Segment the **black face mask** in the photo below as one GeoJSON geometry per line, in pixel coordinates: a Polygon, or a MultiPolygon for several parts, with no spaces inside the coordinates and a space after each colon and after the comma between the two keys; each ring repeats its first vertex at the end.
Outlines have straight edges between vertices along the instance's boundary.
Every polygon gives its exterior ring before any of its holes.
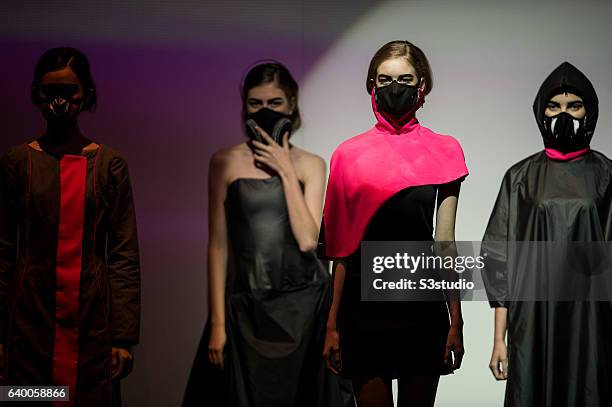
{"type": "Polygon", "coordinates": [[[580,120],[575,118],[568,113],[564,112],[551,117],[545,117],[544,122],[544,126],[546,130],[543,136],[545,146],[551,148],[564,152],[574,151],[588,146],[585,127],[586,117],[580,120]]]}
{"type": "Polygon", "coordinates": [[[246,130],[247,134],[250,139],[259,141],[263,143],[267,143],[255,128],[256,125],[263,129],[274,141],[281,145],[284,133],[289,132],[289,137],[293,129],[290,116],[267,108],[262,108],[257,111],[247,115],[246,126],[246,130]]]}
{"type": "Polygon", "coordinates": [[[399,84],[395,79],[391,84],[383,87],[379,87],[375,89],[375,98],[378,108],[383,112],[395,118],[400,118],[415,108],[419,95],[418,87],[410,85],[399,84]]]}
{"type": "Polygon", "coordinates": [[[552,148],[562,152],[575,151],[588,147],[594,133],[598,117],[598,97],[590,80],[579,70],[568,62],[564,62],[549,75],[538,90],[533,106],[533,111],[546,148],[552,148]],[[551,98],[562,93],[572,93],[582,98],[586,114],[585,118],[577,121],[569,114],[563,113],[557,116],[553,126],[553,118],[546,117],[545,112],[551,98]]]}
{"type": "Polygon", "coordinates": [[[83,104],[83,100],[74,101],[73,96],[77,93],[79,89],[78,85],[72,84],[44,84],[40,86],[40,93],[42,94],[41,107],[42,112],[46,120],[55,123],[64,123],[76,119],[82,109],[83,104]]]}

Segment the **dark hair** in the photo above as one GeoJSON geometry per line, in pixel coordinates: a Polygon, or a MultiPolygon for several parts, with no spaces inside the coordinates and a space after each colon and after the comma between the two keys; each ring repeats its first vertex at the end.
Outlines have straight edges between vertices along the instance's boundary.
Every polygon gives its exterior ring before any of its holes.
{"type": "Polygon", "coordinates": [[[81,83],[83,89],[84,99],[83,110],[91,111],[95,110],[97,101],[95,85],[92,77],[88,60],[86,56],[80,51],[74,48],[68,47],[59,47],[47,50],[40,58],[36,66],[32,83],[31,96],[33,103],[39,106],[40,102],[38,92],[38,87],[44,75],[50,72],[56,71],[68,67],[72,69],[81,83]]]}
{"type": "Polygon", "coordinates": [[[258,64],[249,70],[242,82],[241,90],[242,106],[241,118],[243,123],[246,121],[247,111],[246,104],[248,93],[252,88],[271,82],[276,82],[278,86],[285,94],[289,102],[294,104],[293,113],[289,116],[293,126],[293,131],[297,130],[301,125],[301,118],[298,103],[298,97],[299,89],[297,83],[287,68],[277,61],[271,61],[258,64]]]}
{"type": "Polygon", "coordinates": [[[411,65],[415,68],[417,75],[425,81],[424,91],[425,95],[429,94],[433,86],[433,77],[429,63],[425,55],[422,50],[410,42],[402,40],[395,40],[383,45],[374,55],[370,63],[366,80],[366,89],[369,95],[374,87],[378,68],[384,61],[395,58],[406,58],[411,65]]]}

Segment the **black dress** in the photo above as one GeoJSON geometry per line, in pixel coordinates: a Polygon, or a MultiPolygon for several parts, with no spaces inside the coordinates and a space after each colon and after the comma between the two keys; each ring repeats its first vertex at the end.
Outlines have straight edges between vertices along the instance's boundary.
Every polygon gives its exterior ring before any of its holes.
{"type": "MultiPolygon", "coordinates": [[[[1,336],[4,347],[4,377],[7,385],[68,385],[73,406],[116,406],[120,400],[111,379],[111,346],[126,347],[137,343],[139,338],[140,294],[140,267],[135,214],[130,181],[126,162],[117,151],[105,146],[77,155],[66,155],[59,158],[25,144],[12,148],[0,161],[0,310],[2,315],[1,336]]],[[[44,402],[35,405],[52,405],[44,402]]]]}
{"type": "MultiPolygon", "coordinates": [[[[353,254],[341,260],[347,266],[338,317],[339,332],[343,375],[349,377],[360,375],[376,375],[396,377],[403,374],[442,374],[445,370],[444,357],[446,341],[450,323],[446,302],[440,301],[417,302],[413,301],[397,302],[361,302],[360,263],[361,252],[359,248],[353,254]]],[[[362,241],[433,241],[433,219],[437,188],[433,184],[402,189],[381,206],[370,222],[362,241]]],[[[325,253],[320,247],[319,252],[325,253]]]]}
{"type": "Polygon", "coordinates": [[[321,355],[324,337],[329,298],[329,274],[313,252],[301,252],[291,230],[282,183],[279,176],[265,179],[240,178],[229,184],[225,206],[230,246],[226,301],[226,324],[227,340],[224,356],[225,370],[221,371],[210,364],[208,358],[208,344],[210,333],[210,318],[205,328],[187,387],[183,406],[236,406],[243,407],[354,406],[350,390],[342,391],[339,380],[326,369],[321,355]]]}

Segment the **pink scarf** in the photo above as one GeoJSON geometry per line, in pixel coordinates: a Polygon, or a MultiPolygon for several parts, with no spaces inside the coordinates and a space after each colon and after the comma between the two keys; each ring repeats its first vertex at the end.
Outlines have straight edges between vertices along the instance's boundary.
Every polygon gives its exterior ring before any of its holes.
{"type": "Polygon", "coordinates": [[[372,92],[372,106],[378,123],[370,130],[345,141],[338,146],[332,155],[324,211],[324,221],[326,248],[326,256],[330,258],[339,258],[348,256],[357,249],[372,217],[385,201],[401,190],[412,186],[445,184],[463,178],[468,175],[461,146],[453,137],[436,133],[420,125],[417,119],[413,118],[400,128],[393,127],[378,110],[372,92]]]}
{"type": "Polygon", "coordinates": [[[550,158],[554,160],[561,161],[568,161],[584,155],[591,149],[588,147],[585,148],[580,150],[568,152],[569,153],[563,153],[555,149],[551,148],[545,148],[545,154],[550,158]]]}

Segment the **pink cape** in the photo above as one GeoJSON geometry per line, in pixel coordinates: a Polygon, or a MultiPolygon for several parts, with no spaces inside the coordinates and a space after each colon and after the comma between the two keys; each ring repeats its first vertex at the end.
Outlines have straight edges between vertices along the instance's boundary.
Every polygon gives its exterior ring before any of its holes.
{"type": "Polygon", "coordinates": [[[358,247],[372,217],[385,201],[401,190],[412,186],[443,184],[460,179],[468,175],[468,171],[461,146],[453,137],[436,133],[424,127],[414,118],[397,130],[388,122],[378,110],[372,92],[372,106],[378,122],[372,129],[345,141],[338,146],[332,155],[324,209],[324,225],[326,257],[331,258],[345,257],[353,253],[358,247]]]}

